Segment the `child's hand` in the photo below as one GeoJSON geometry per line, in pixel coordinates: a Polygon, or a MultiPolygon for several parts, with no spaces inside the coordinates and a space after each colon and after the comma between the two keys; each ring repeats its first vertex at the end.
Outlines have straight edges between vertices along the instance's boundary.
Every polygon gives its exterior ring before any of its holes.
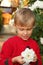
{"type": "Polygon", "coordinates": [[[12,57],[12,62],[16,63],[16,62],[20,64],[24,64],[26,62],[23,61],[23,57],[22,56],[18,56],[13,58],[12,57]]]}
{"type": "Polygon", "coordinates": [[[35,61],[36,63],[37,59],[36,53],[33,60],[34,63],[35,61]]]}

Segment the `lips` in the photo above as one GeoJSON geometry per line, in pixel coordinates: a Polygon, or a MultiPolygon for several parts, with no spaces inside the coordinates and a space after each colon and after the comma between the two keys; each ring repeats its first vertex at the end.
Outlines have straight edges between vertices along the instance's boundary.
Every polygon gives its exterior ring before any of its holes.
{"type": "Polygon", "coordinates": [[[30,37],[28,36],[23,36],[22,38],[26,40],[30,37]]]}

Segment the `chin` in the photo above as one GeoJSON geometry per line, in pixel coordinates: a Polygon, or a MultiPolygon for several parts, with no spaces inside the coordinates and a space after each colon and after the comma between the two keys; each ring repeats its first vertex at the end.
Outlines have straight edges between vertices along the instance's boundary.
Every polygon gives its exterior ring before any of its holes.
{"type": "Polygon", "coordinates": [[[28,40],[30,38],[21,38],[24,40],[28,40]]]}
{"type": "Polygon", "coordinates": [[[25,40],[29,40],[27,39],[22,39],[25,40]]]}

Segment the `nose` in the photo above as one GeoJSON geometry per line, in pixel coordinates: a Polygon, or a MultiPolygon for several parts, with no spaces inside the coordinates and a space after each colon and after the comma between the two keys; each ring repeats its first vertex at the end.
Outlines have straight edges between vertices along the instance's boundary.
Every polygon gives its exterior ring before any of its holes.
{"type": "Polygon", "coordinates": [[[24,32],[25,36],[27,33],[26,29],[24,32]]]}

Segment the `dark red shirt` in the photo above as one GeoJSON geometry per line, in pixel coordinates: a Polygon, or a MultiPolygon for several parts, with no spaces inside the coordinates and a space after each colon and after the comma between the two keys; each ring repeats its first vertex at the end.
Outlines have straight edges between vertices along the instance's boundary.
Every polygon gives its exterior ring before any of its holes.
{"type": "MultiPolygon", "coordinates": [[[[2,51],[2,56],[3,60],[6,59],[8,59],[8,64],[11,65],[21,65],[18,63],[12,63],[11,59],[16,56],[22,55],[21,54],[21,52],[25,50],[27,47],[33,49],[35,52],[37,56],[38,60],[37,64],[38,62],[38,65],[42,65],[40,53],[40,50],[37,42],[34,40],[30,38],[28,40],[24,40],[17,36],[15,36],[11,38],[6,41],[3,46],[2,51]]],[[[30,65],[36,65],[36,62],[31,62],[30,65]]]]}

